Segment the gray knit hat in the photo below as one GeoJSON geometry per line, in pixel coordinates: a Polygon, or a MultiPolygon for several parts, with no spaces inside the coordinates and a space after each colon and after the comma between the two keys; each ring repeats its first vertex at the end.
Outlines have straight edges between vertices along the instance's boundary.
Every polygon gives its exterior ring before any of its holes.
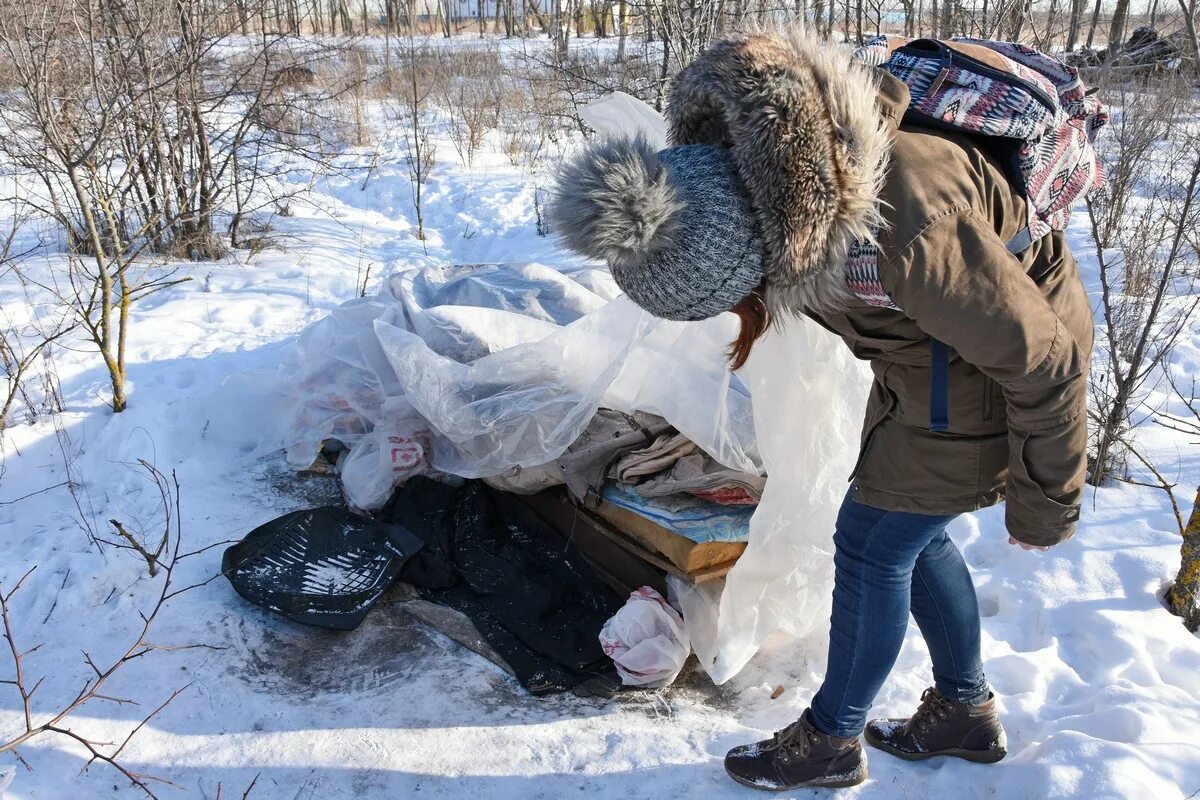
{"type": "Polygon", "coordinates": [[[704,144],[673,147],[658,152],[644,138],[610,138],[594,143],[562,168],[549,212],[552,228],[568,248],[589,257],[607,261],[618,286],[638,305],[657,317],[680,321],[703,320],[729,310],[758,286],[763,278],[763,248],[751,202],[728,148],[704,144]]]}

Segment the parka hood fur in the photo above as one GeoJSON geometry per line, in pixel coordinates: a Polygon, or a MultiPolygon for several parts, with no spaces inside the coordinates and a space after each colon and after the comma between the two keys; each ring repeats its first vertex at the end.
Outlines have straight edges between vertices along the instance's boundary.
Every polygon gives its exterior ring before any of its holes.
{"type": "Polygon", "coordinates": [[[743,180],[752,197],[765,246],[764,277],[768,309],[776,315],[841,306],[849,297],[843,274],[848,252],[854,240],[872,241],[882,224],[878,200],[886,174],[892,137],[890,125],[876,107],[878,80],[871,69],[853,60],[850,48],[817,39],[798,29],[740,34],[714,43],[678,75],[672,87],[666,112],[673,145],[706,143],[730,146],[743,180]]]}

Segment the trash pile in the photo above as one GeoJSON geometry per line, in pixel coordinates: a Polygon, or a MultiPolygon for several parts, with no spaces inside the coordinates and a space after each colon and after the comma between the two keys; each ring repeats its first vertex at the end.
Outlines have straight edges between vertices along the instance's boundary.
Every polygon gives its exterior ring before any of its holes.
{"type": "Polygon", "coordinates": [[[1078,68],[1092,68],[1107,67],[1136,74],[1178,72],[1181,66],[1186,45],[1186,31],[1177,31],[1164,37],[1151,25],[1143,25],[1135,29],[1125,43],[1098,49],[1083,48],[1066,56],[1067,63],[1078,68]]]}
{"type": "Polygon", "coordinates": [[[241,395],[245,413],[217,434],[256,444],[255,455],[285,450],[290,466],[339,480],[347,508],[302,512],[266,524],[226,553],[226,573],[242,596],[297,621],[342,629],[353,627],[383,592],[398,581],[416,588],[423,600],[453,611],[502,666],[535,695],[564,690],[591,692],[598,682],[659,686],[673,680],[689,650],[714,682],[729,680],[777,628],[800,636],[828,616],[833,520],[852,470],[867,371],[816,325],[802,320],[765,336],[739,376],[728,371],[725,351],[735,332],[732,317],[687,324],[656,321],[619,295],[608,272],[593,269],[559,270],[533,263],[413,266],[390,276],[377,296],[350,301],[304,331],[277,372],[237,376],[222,391],[241,395]],[[675,617],[640,605],[655,596],[668,599],[675,617]]]}

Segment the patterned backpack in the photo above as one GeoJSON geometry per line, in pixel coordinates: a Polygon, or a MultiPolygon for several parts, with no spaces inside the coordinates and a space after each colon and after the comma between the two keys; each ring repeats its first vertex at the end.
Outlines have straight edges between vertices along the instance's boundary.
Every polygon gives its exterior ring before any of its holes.
{"type": "Polygon", "coordinates": [[[1021,44],[966,38],[944,41],[877,36],[868,41],[854,53],[860,61],[886,70],[909,86],[912,98],[905,119],[919,125],[962,131],[986,139],[988,149],[1001,160],[1014,186],[1028,199],[1029,226],[1006,244],[1011,253],[1019,254],[1051,230],[1065,230],[1072,204],[1104,185],[1103,169],[1094,145],[1096,135],[1108,120],[1107,112],[1080,80],[1077,69],[1021,44]]]}
{"type": "MultiPolygon", "coordinates": [[[[1082,84],[1077,69],[1021,44],[960,37],[946,41],[876,36],[855,51],[857,60],[885,70],[908,85],[912,97],[904,119],[918,125],[974,134],[1005,167],[1008,178],[1027,201],[1029,224],[1005,244],[1010,253],[1018,255],[1050,231],[1066,229],[1072,204],[1104,185],[1103,169],[1093,142],[1109,117],[1103,105],[1082,84]]],[[[847,284],[851,292],[870,305],[898,309],[879,281],[877,249],[866,241],[852,246],[847,265],[847,284]]],[[[948,348],[934,340],[931,361],[931,430],[946,430],[948,348]]]]}

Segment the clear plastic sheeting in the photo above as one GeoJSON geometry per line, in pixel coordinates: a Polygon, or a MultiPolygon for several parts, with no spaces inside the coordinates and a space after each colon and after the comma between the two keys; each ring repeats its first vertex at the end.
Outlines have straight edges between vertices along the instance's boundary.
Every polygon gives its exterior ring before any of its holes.
{"type": "MultiPolygon", "coordinates": [[[[838,509],[845,494],[856,455],[871,374],[865,364],[854,359],[838,339],[808,319],[788,319],[759,341],[742,373],[753,394],[758,443],[769,475],[763,497],[750,523],[749,545],[727,577],[715,620],[688,619],[697,656],[715,683],[723,683],[740,671],[772,632],[779,629],[798,637],[828,625],[833,578],[832,537],[838,509]]],[[[711,596],[681,597],[684,614],[711,607],[711,596]]]]}
{"type": "Polygon", "coordinates": [[[532,468],[557,458],[578,437],[600,407],[660,414],[719,462],[747,472],[760,473],[749,392],[726,368],[724,353],[734,332],[731,318],[690,325],[656,320],[620,296],[607,273],[586,269],[567,274],[536,263],[417,267],[393,275],[376,297],[350,301],[304,331],[280,371],[272,402],[256,404],[267,417],[259,422],[259,452],[283,446],[294,468],[311,465],[323,442],[333,438],[351,447],[340,469],[350,502],[367,510],[383,505],[393,486],[411,476],[447,474],[469,478],[496,476],[514,467],[532,468]]]}

